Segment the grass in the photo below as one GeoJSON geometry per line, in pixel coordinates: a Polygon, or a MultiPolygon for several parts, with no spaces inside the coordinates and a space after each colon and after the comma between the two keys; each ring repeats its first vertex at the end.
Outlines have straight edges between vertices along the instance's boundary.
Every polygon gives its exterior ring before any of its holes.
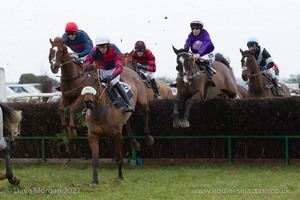
{"type": "MultiPolygon", "coordinates": [[[[77,164],[73,163],[61,164],[46,163],[32,164],[18,164],[13,165],[14,174],[22,180],[19,186],[11,186],[6,179],[0,182],[0,193],[1,199],[80,199],[137,199],[141,200],[146,199],[233,199],[297,199],[300,195],[300,166],[287,166],[283,164],[269,165],[215,164],[179,165],[160,166],[156,165],[130,166],[124,166],[123,173],[125,179],[121,182],[116,179],[117,175],[117,168],[112,164],[101,164],[99,171],[99,185],[92,187],[88,187],[92,177],[91,164],[77,164]]],[[[0,165],[0,169],[6,169],[3,161],[0,165]]]]}

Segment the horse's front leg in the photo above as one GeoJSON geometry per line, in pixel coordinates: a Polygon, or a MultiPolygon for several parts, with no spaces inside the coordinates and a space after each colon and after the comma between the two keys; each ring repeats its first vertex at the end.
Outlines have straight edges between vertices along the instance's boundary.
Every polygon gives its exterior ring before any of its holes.
{"type": "Polygon", "coordinates": [[[122,150],[122,142],[123,144],[122,135],[122,131],[121,131],[113,138],[115,147],[115,160],[118,170],[118,176],[119,180],[123,180],[122,165],[123,167],[122,150]]]}
{"type": "Polygon", "coordinates": [[[70,130],[69,133],[71,138],[75,138],[77,135],[76,131],[74,127],[75,127],[74,122],[75,115],[77,110],[78,110],[81,105],[81,104],[83,101],[83,97],[81,94],[72,105],[70,108],[70,119],[69,126],[70,130]]]}
{"type": "Polygon", "coordinates": [[[173,108],[174,106],[173,111],[173,126],[174,128],[178,128],[181,127],[181,120],[179,118],[179,114],[178,109],[179,101],[177,96],[176,95],[173,99],[173,108]]]}
{"type": "Polygon", "coordinates": [[[93,174],[92,183],[91,181],[90,186],[92,186],[96,184],[99,184],[98,175],[98,171],[99,157],[99,143],[98,145],[99,140],[98,136],[93,136],[89,134],[88,137],[89,146],[90,146],[92,153],[92,158],[93,174]]]}
{"type": "Polygon", "coordinates": [[[193,99],[192,98],[188,98],[190,99],[186,100],[185,105],[185,112],[181,123],[181,127],[186,128],[190,126],[189,119],[189,113],[191,106],[193,102],[193,99]]]}
{"type": "Polygon", "coordinates": [[[65,135],[69,136],[69,128],[68,128],[66,120],[64,115],[64,111],[65,107],[63,103],[61,101],[60,104],[58,106],[58,111],[60,115],[61,123],[62,127],[64,130],[65,135]]]}
{"type": "Polygon", "coordinates": [[[149,126],[149,116],[150,110],[148,106],[148,104],[144,104],[146,105],[143,105],[143,109],[141,110],[143,110],[144,120],[144,129],[145,141],[147,146],[152,146],[154,143],[154,139],[150,133],[149,126]]]}
{"type": "Polygon", "coordinates": [[[8,139],[6,139],[7,144],[7,148],[4,149],[5,153],[6,167],[6,174],[5,176],[12,185],[18,185],[20,183],[20,179],[16,177],[13,176],[12,166],[11,162],[10,153],[10,140],[8,139]]]}

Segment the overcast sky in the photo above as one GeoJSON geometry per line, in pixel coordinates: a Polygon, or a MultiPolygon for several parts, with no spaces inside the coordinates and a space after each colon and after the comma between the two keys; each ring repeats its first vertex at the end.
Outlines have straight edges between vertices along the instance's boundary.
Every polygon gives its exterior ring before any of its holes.
{"type": "Polygon", "coordinates": [[[241,55],[238,48],[246,49],[246,41],[251,36],[257,37],[261,45],[267,49],[279,67],[281,78],[288,78],[292,75],[300,74],[300,67],[298,63],[300,44],[300,26],[299,19],[300,0],[273,1],[255,0],[248,1],[244,0],[209,0],[205,1],[195,0],[146,0],[118,0],[114,1],[78,0],[29,0],[25,1],[19,0],[1,0],[0,24],[1,30],[0,45],[0,67],[4,68],[6,73],[6,82],[18,82],[21,74],[30,73],[37,75],[47,75],[58,80],[60,79],[51,72],[48,60],[50,45],[49,39],[63,34],[66,23],[70,21],[77,23],[79,29],[85,30],[94,42],[97,34],[105,33],[110,36],[112,42],[116,44],[122,52],[128,52],[132,50],[135,42],[139,40],[143,40],[156,57],[157,65],[156,77],[164,76],[175,79],[177,72],[175,68],[176,64],[176,56],[172,49],[172,44],[177,48],[182,48],[190,31],[189,23],[193,18],[198,17],[204,21],[204,28],[208,31],[215,46],[215,52],[219,52],[229,57],[236,77],[241,77],[241,68],[240,63],[241,55]]]}

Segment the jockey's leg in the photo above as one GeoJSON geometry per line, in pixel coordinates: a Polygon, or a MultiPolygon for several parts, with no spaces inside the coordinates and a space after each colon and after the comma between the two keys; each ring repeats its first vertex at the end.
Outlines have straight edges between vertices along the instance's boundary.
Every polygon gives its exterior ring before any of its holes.
{"type": "Polygon", "coordinates": [[[153,78],[152,80],[151,78],[151,83],[156,97],[157,99],[161,99],[161,97],[158,89],[156,80],[153,78]]]}
{"type": "Polygon", "coordinates": [[[134,112],[134,108],[132,107],[127,95],[123,87],[118,83],[116,83],[113,87],[117,89],[118,92],[123,99],[125,103],[125,112],[134,112]]]}
{"type": "Polygon", "coordinates": [[[272,81],[274,85],[276,94],[278,96],[284,96],[284,93],[279,90],[278,81],[276,77],[275,77],[271,79],[273,80],[272,81]]]}

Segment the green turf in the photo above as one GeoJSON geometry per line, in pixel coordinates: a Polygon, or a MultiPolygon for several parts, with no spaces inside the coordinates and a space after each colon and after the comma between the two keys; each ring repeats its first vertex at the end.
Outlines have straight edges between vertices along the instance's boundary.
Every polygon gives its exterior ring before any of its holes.
{"type": "MultiPolygon", "coordinates": [[[[83,199],[173,199],[263,199],[298,199],[300,195],[300,167],[295,165],[287,166],[283,164],[254,165],[236,164],[213,164],[181,165],[157,166],[159,165],[128,166],[124,166],[123,173],[125,179],[121,182],[116,179],[117,175],[117,168],[112,164],[101,164],[99,171],[99,185],[92,187],[88,187],[92,177],[91,164],[76,164],[72,163],[62,164],[57,164],[43,163],[41,164],[13,164],[14,174],[22,180],[19,186],[11,186],[6,179],[0,182],[0,199],[7,199],[83,199]]],[[[0,167],[1,171],[5,169],[4,163],[0,162],[0,167]]]]}

